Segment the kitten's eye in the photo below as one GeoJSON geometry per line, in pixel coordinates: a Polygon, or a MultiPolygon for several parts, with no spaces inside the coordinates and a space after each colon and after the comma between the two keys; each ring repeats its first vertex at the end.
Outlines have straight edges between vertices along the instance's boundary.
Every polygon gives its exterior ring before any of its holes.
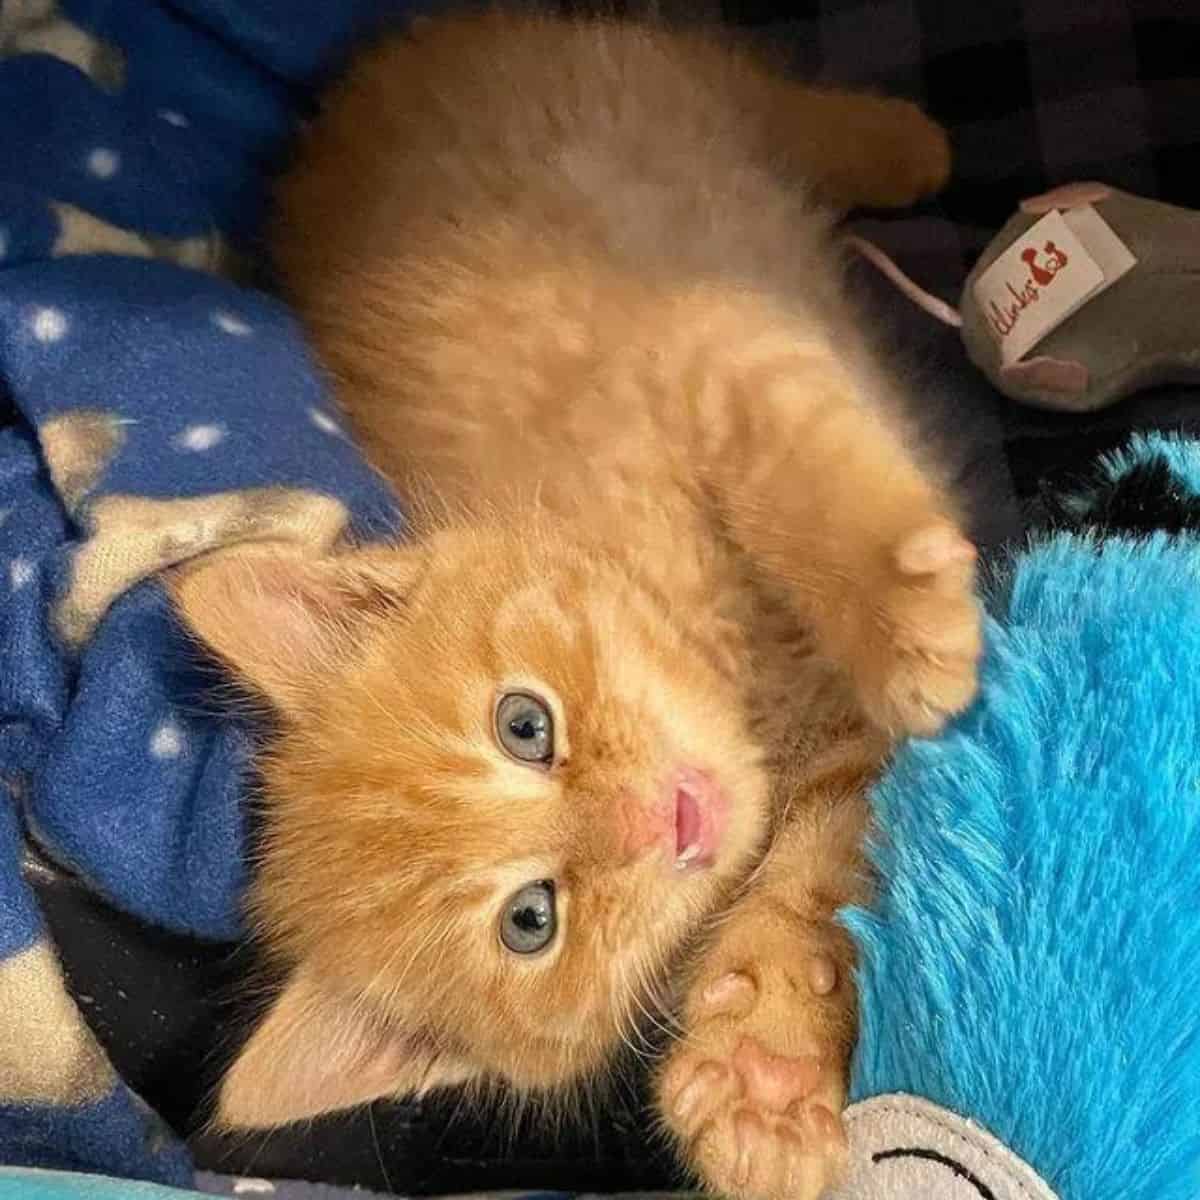
{"type": "Polygon", "coordinates": [[[495,718],[496,735],[503,749],[520,762],[547,764],[554,757],[554,733],[551,713],[543,701],[527,693],[508,693],[501,698],[497,706],[495,718]]]}
{"type": "Polygon", "coordinates": [[[557,930],[554,883],[548,881],[539,881],[525,886],[508,901],[503,914],[500,930],[501,941],[512,952],[523,955],[534,954],[546,948],[553,940],[557,930]]]}

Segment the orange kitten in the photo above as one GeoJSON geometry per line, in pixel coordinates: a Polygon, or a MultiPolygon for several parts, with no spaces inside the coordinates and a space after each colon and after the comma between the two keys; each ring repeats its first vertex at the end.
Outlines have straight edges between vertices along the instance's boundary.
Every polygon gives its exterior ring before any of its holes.
{"type": "Polygon", "coordinates": [[[372,1099],[487,1078],[544,1091],[600,1074],[648,995],[680,982],[682,1029],[659,1075],[660,1118],[703,1183],[735,1197],[814,1197],[838,1170],[847,1057],[855,1028],[850,946],[831,919],[840,905],[866,896],[860,852],[866,787],[896,733],[933,731],[972,697],[979,638],[971,559],[949,499],[915,460],[895,422],[898,397],[842,293],[830,213],[853,204],[903,205],[940,186],[949,169],[945,135],[909,104],[787,83],[719,41],[616,24],[486,14],[435,21],[368,52],[333,92],[283,187],[274,249],[366,452],[413,499],[456,511],[411,544],[314,561],[272,553],[215,558],[180,581],[179,605],[199,637],[276,707],[280,727],[263,756],[267,832],[253,913],[292,978],[224,1082],[219,1117],[229,1126],[265,1126],[372,1099]]]}

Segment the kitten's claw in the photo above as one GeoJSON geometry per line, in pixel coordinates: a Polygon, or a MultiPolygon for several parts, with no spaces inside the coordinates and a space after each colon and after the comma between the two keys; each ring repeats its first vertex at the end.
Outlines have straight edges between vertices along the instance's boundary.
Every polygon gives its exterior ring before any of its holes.
{"type": "Polygon", "coordinates": [[[838,984],[837,969],[829,959],[817,954],[804,973],[809,995],[785,974],[775,970],[735,970],[696,990],[689,1035],[671,1054],[658,1084],[662,1110],[688,1161],[709,1189],[738,1200],[814,1200],[837,1179],[847,1150],[840,1117],[845,1087],[844,1053],[823,1034],[830,1026],[821,1010],[838,984]]]}
{"type": "Polygon", "coordinates": [[[726,1016],[737,1017],[747,1015],[753,1007],[757,997],[757,986],[752,977],[743,972],[734,971],[721,976],[703,989],[698,1006],[700,1011],[705,1017],[726,1016]]]}
{"type": "Polygon", "coordinates": [[[865,598],[863,640],[853,663],[861,700],[868,714],[879,726],[895,734],[931,735],[939,731],[950,718],[967,707],[976,692],[978,663],[982,649],[980,608],[974,592],[976,550],[951,523],[936,520],[908,534],[893,549],[888,577],[865,598]]]}
{"type": "Polygon", "coordinates": [[[975,547],[960,534],[951,524],[936,523],[923,527],[907,537],[897,546],[894,557],[896,565],[902,574],[915,576],[937,574],[958,564],[973,564],[976,557],[975,547]]]}

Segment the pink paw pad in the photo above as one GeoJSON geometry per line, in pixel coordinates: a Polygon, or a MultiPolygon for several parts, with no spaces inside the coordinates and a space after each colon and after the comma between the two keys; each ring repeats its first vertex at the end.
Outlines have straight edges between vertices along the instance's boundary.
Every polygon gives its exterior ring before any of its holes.
{"type": "Polygon", "coordinates": [[[758,1042],[750,1038],[743,1038],[738,1045],[733,1058],[734,1065],[744,1085],[747,1098],[754,1104],[775,1112],[783,1113],[798,1100],[811,1095],[821,1081],[822,1061],[815,1056],[793,1058],[774,1055],[764,1050],[758,1042]]]}

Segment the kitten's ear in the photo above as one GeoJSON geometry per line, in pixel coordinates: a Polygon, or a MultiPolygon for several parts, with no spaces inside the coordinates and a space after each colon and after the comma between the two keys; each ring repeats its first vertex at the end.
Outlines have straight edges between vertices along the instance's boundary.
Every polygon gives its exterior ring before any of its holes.
{"type": "Polygon", "coordinates": [[[190,630],[237,674],[284,713],[293,710],[300,695],[298,687],[320,666],[337,660],[336,651],[352,633],[356,616],[400,610],[417,574],[421,557],[418,550],[380,549],[318,558],[279,548],[251,548],[211,555],[182,570],[170,584],[177,611],[190,630]]]}
{"type": "Polygon", "coordinates": [[[419,1094],[475,1079],[481,1072],[435,1047],[429,1039],[382,1027],[350,999],[327,992],[301,966],[226,1075],[219,1092],[216,1125],[227,1130],[269,1128],[355,1106],[380,1098],[419,1094]]]}

